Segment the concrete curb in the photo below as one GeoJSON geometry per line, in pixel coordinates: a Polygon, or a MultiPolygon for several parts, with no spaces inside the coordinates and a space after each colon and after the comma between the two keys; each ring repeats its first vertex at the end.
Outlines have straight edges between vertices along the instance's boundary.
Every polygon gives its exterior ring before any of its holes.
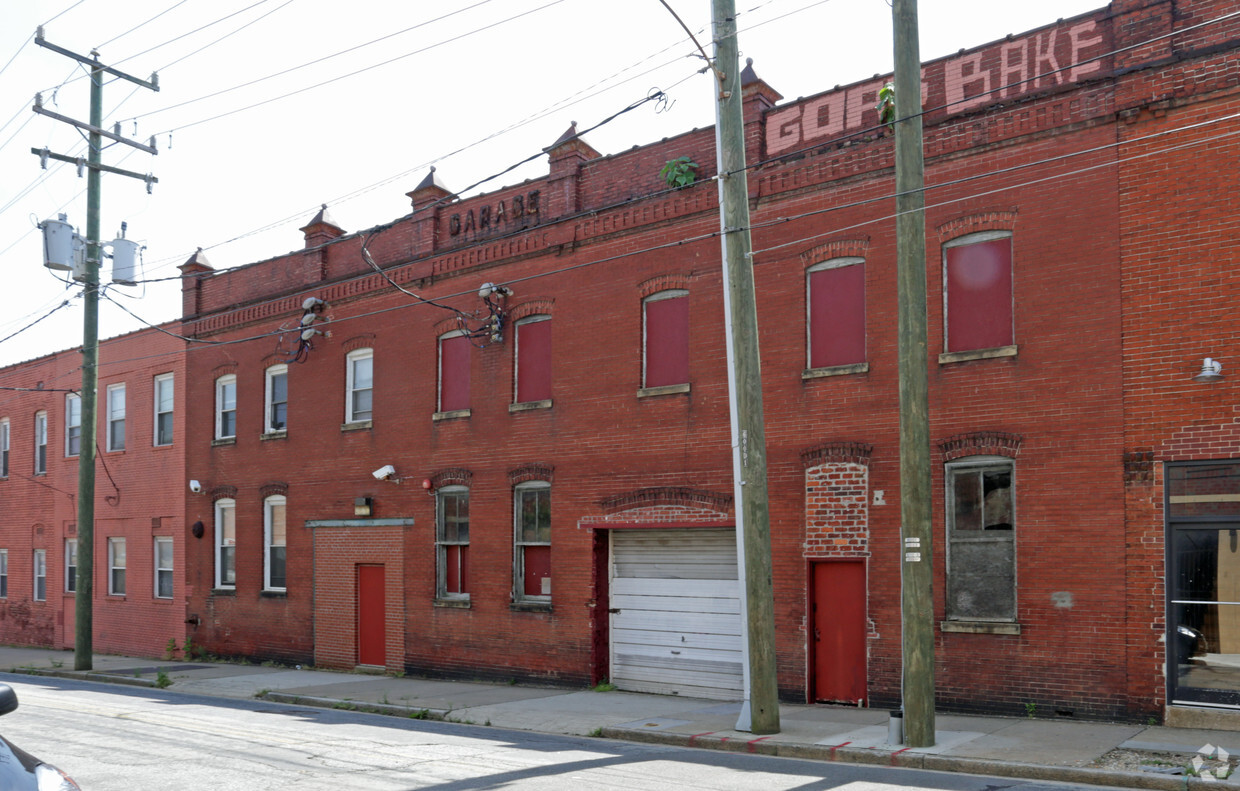
{"type": "Polygon", "coordinates": [[[286,693],[274,691],[256,693],[255,698],[275,702],[331,709],[364,712],[413,719],[444,721],[450,712],[442,709],[420,708],[403,705],[377,703],[352,699],[327,698],[286,693]]]}
{"type": "Polygon", "coordinates": [[[141,687],[152,688],[160,688],[155,680],[131,676],[124,676],[95,671],[85,671],[50,669],[34,668],[11,668],[9,672],[16,674],[36,676],[45,676],[141,687]]]}

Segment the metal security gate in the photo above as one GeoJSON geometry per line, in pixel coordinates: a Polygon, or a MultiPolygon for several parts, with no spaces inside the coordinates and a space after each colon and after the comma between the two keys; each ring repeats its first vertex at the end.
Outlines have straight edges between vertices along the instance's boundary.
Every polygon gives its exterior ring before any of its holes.
{"type": "Polygon", "coordinates": [[[620,689],[704,698],[737,700],[743,697],[742,647],[735,531],[730,529],[633,529],[611,531],[610,634],[610,658],[611,680],[620,689]]]}

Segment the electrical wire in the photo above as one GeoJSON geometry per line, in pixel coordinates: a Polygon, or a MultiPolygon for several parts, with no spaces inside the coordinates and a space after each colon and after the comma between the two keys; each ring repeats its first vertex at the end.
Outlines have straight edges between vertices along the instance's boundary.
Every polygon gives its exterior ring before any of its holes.
{"type": "Polygon", "coordinates": [[[121,39],[153,22],[168,13],[184,4],[187,0],[179,0],[179,1],[150,18],[127,31],[116,36],[94,47],[93,50],[100,50],[107,46],[121,39]]]}

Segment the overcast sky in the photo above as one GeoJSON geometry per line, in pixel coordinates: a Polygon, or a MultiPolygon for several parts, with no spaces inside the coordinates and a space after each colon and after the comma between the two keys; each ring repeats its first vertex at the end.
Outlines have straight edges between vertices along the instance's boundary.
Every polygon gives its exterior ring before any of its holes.
{"type": "MultiPolygon", "coordinates": [[[[217,269],[264,260],[303,246],[301,228],[325,202],[337,223],[350,233],[402,216],[410,209],[406,195],[434,163],[445,185],[457,191],[551,145],[574,120],[585,129],[660,88],[670,102],[644,105],[584,137],[604,155],[715,123],[711,86],[683,29],[658,0],[442,0],[433,3],[386,0],[0,0],[0,275],[0,339],[43,320],[0,343],[0,366],[81,344],[81,292],[42,267],[41,235],[34,223],[63,213],[85,233],[86,183],[73,166],[52,161],[45,172],[31,148],[84,157],[85,139],[75,128],[30,111],[36,92],[50,111],[83,121],[89,120],[89,85],[82,65],[33,42],[39,24],[48,42],[84,55],[97,48],[102,62],[144,80],[158,70],[159,93],[116,79],[104,85],[105,127],[120,121],[124,136],[146,142],[155,135],[158,156],[115,143],[104,151],[104,163],[159,178],[150,196],[142,182],[116,175],[103,176],[101,236],[110,241],[126,220],[129,238],[145,243],[143,279],[176,278],[177,268],[200,246],[217,269]]],[[[885,0],[737,0],[740,50],[763,79],[790,100],[892,70],[891,11],[885,0]]],[[[1100,0],[920,0],[921,55],[928,60],[1103,7],[1100,0]]],[[[106,295],[149,323],[173,320],[181,313],[178,281],[109,288],[106,295]]],[[[710,0],[670,0],[709,53],[710,0]]],[[[102,338],[141,328],[143,323],[105,299],[100,309],[102,338]]],[[[543,158],[473,192],[487,191],[547,172],[543,158]]]]}

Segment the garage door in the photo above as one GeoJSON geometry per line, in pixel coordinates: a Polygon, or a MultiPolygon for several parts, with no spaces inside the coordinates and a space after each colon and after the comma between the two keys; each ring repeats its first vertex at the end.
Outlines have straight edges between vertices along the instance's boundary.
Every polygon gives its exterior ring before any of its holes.
{"type": "Polygon", "coordinates": [[[612,531],[612,569],[610,610],[611,680],[620,689],[695,697],[736,700],[743,697],[743,662],[735,532],[731,529],[701,529],[679,530],[634,529],[612,531]]]}

